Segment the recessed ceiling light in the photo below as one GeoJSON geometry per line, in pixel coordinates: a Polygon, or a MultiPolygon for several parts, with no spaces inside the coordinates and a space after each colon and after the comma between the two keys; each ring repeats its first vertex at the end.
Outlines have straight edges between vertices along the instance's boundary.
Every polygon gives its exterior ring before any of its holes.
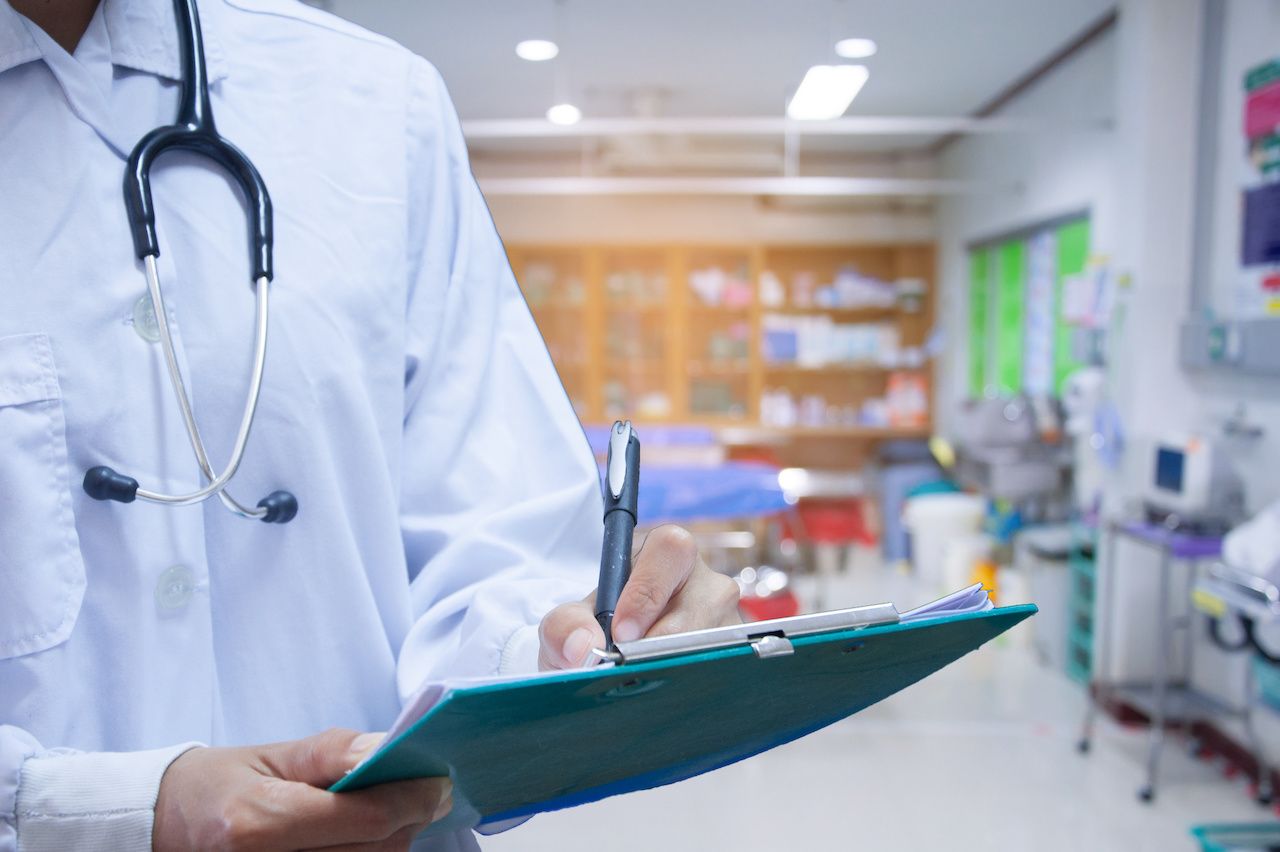
{"type": "Polygon", "coordinates": [[[787,116],[793,119],[814,120],[834,119],[842,115],[869,78],[869,70],[863,65],[817,65],[809,69],[787,107],[787,116]]]}
{"type": "Polygon", "coordinates": [[[567,103],[561,103],[553,106],[548,109],[546,115],[547,119],[554,124],[566,126],[575,124],[581,119],[582,115],[581,110],[573,104],[567,103]]]}
{"type": "Polygon", "coordinates": [[[860,59],[872,56],[877,53],[877,45],[874,40],[865,38],[847,38],[836,42],[835,51],[840,57],[851,59],[860,59]]]}
{"type": "Polygon", "coordinates": [[[539,39],[532,39],[519,42],[516,46],[516,53],[520,58],[533,62],[547,61],[557,57],[559,50],[558,46],[554,41],[539,39]]]}

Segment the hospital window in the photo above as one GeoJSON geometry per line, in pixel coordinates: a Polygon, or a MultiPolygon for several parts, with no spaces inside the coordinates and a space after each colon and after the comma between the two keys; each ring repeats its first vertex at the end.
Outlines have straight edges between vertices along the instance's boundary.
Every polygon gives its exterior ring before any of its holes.
{"type": "Polygon", "coordinates": [[[1031,231],[1017,237],[973,246],[969,254],[968,386],[971,397],[1025,393],[1034,396],[1059,396],[1067,376],[1079,366],[1072,356],[1070,327],[1064,322],[1061,309],[1063,280],[1083,272],[1088,258],[1089,219],[1079,218],[1031,231]]]}

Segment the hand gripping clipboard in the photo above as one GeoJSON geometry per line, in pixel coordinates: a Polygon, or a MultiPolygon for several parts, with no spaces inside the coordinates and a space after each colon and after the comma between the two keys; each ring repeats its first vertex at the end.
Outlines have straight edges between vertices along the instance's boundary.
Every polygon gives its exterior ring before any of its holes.
{"type": "Polygon", "coordinates": [[[423,715],[395,728],[379,750],[330,789],[341,792],[406,778],[450,775],[455,806],[447,818],[427,829],[429,835],[506,821],[679,781],[732,763],[811,733],[874,704],[963,656],[1036,612],[1032,605],[958,612],[928,606],[900,615],[892,603],[621,643],[612,665],[525,677],[443,684],[423,715]]]}

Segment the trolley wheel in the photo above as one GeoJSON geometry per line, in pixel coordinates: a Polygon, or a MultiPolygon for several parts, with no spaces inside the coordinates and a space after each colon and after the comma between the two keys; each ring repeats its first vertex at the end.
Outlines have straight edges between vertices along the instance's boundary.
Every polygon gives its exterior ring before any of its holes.
{"type": "Polygon", "coordinates": [[[1077,743],[1076,747],[1078,752],[1083,755],[1089,753],[1091,748],[1091,741],[1087,738],[1081,738],[1077,743]]]}
{"type": "Polygon", "coordinates": [[[1154,800],[1155,792],[1151,786],[1143,786],[1138,792],[1138,798],[1145,803],[1149,803],[1154,800]]]}

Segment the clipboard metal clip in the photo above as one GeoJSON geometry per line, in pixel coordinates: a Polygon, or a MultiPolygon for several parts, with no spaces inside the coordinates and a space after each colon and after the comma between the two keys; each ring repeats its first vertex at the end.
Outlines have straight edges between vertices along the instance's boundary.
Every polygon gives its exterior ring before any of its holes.
{"type": "Polygon", "coordinates": [[[893,604],[884,603],[874,605],[707,629],[672,635],[648,637],[628,642],[618,642],[616,652],[593,649],[593,653],[602,660],[620,665],[648,661],[749,645],[759,659],[765,659],[790,655],[795,651],[792,640],[798,637],[898,622],[899,614],[893,604]]]}
{"type": "Polygon", "coordinates": [[[752,647],[757,657],[763,659],[794,654],[794,647],[789,639],[784,636],[769,634],[752,641],[752,647]]]}

